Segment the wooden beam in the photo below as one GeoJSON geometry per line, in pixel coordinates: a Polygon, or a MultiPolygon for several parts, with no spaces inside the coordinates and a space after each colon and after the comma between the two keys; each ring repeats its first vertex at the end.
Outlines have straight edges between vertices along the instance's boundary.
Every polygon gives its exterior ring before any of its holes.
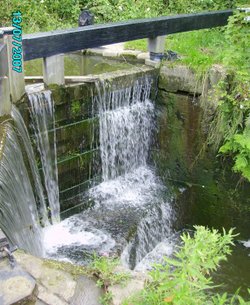
{"type": "Polygon", "coordinates": [[[158,36],[208,28],[227,25],[228,17],[232,15],[233,10],[225,10],[223,11],[218,11],[193,14],[188,14],[173,16],[167,16],[147,19],[131,20],[124,22],[104,24],[105,25],[95,25],[71,29],[24,35],[23,39],[24,61],[33,59],[52,56],[57,54],[71,52],[83,49],[98,47],[104,45],[128,41],[145,38],[154,38],[158,36]]]}

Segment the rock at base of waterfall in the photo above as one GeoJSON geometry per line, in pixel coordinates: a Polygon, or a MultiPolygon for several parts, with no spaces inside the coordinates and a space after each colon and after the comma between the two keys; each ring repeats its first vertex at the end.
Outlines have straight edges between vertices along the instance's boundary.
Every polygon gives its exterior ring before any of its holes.
{"type": "Polygon", "coordinates": [[[150,276],[148,274],[139,272],[132,271],[128,269],[121,266],[118,266],[115,271],[115,272],[128,273],[130,276],[130,278],[126,285],[114,285],[108,288],[112,295],[112,304],[115,305],[120,305],[124,302],[123,301],[142,290],[144,288],[144,284],[148,281],[150,280],[150,276]]]}
{"type": "Polygon", "coordinates": [[[82,276],[78,278],[74,296],[72,297],[70,305],[85,305],[83,304],[92,305],[101,305],[100,301],[99,301],[103,294],[103,290],[101,288],[97,287],[96,283],[91,279],[85,276],[82,276]]]}
{"type": "Polygon", "coordinates": [[[34,298],[33,294],[35,290],[36,284],[35,280],[26,272],[22,268],[18,266],[13,269],[9,266],[9,262],[7,258],[2,260],[0,264],[0,304],[7,305],[18,304],[21,302],[25,302],[32,301],[34,298]]]}

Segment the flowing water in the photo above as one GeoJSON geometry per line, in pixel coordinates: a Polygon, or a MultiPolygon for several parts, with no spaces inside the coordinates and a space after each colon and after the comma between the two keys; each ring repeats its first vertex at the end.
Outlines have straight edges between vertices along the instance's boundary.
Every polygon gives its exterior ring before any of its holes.
{"type": "Polygon", "coordinates": [[[28,173],[26,169],[25,163],[19,141],[11,124],[6,124],[4,128],[6,128],[6,136],[0,166],[0,186],[1,190],[0,195],[0,226],[14,246],[18,245],[21,248],[26,250],[35,255],[43,256],[42,230],[39,219],[39,214],[37,209],[37,205],[28,173]]]}
{"type": "Polygon", "coordinates": [[[45,226],[49,224],[47,213],[47,209],[46,207],[45,200],[43,192],[43,189],[39,172],[31,142],[27,128],[23,119],[22,116],[17,108],[13,105],[12,108],[11,115],[13,119],[16,126],[16,133],[19,134],[20,141],[24,142],[23,143],[23,146],[26,152],[28,159],[29,164],[29,168],[32,174],[31,178],[34,182],[34,187],[37,204],[39,208],[39,210],[40,222],[45,226]]]}
{"type": "Polygon", "coordinates": [[[94,98],[93,103],[97,105],[99,115],[100,133],[100,147],[102,167],[102,177],[104,181],[115,178],[132,170],[140,166],[145,166],[148,158],[150,143],[152,139],[154,108],[153,102],[149,99],[153,79],[147,78],[135,81],[134,85],[122,90],[111,91],[107,89],[107,84],[103,81],[96,82],[96,87],[99,94],[94,98]]]}
{"type": "Polygon", "coordinates": [[[54,103],[50,91],[44,91],[40,92],[34,92],[28,94],[30,106],[30,111],[32,123],[33,130],[35,135],[37,148],[39,152],[41,160],[45,187],[49,204],[51,216],[52,223],[57,223],[60,219],[60,209],[59,198],[58,179],[57,164],[56,141],[55,127],[54,108],[54,103]]]}
{"type": "Polygon", "coordinates": [[[97,96],[93,96],[93,109],[97,109],[99,120],[100,149],[102,173],[102,182],[89,190],[88,197],[94,203],[92,208],[68,218],[57,225],[47,229],[45,233],[45,243],[48,255],[63,259],[68,259],[79,262],[84,262],[83,254],[95,251],[101,253],[122,252],[123,262],[133,268],[139,263],[148,252],[153,250],[157,243],[164,242],[171,233],[171,220],[173,216],[172,208],[166,198],[169,198],[168,192],[156,175],[153,168],[148,165],[148,161],[154,128],[154,117],[155,113],[154,104],[150,99],[151,88],[154,80],[148,76],[137,80],[131,85],[123,89],[111,90],[109,84],[101,81],[96,82],[97,96]],[[55,239],[59,235],[66,236],[67,240],[55,239]]]}

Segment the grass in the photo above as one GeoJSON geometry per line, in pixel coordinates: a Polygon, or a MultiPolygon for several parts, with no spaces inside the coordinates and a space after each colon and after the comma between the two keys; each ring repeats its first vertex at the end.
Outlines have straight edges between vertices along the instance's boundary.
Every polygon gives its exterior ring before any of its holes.
{"type": "MultiPolygon", "coordinates": [[[[207,30],[202,30],[182,33],[166,36],[165,51],[170,50],[177,52],[177,54],[181,56],[181,58],[178,62],[184,63],[192,68],[197,71],[201,72],[205,72],[210,67],[214,64],[218,64],[222,63],[223,59],[223,54],[226,47],[227,49],[227,43],[222,29],[211,29],[207,30]]],[[[135,49],[143,51],[147,51],[147,40],[143,39],[125,43],[125,49],[135,49]]]]}

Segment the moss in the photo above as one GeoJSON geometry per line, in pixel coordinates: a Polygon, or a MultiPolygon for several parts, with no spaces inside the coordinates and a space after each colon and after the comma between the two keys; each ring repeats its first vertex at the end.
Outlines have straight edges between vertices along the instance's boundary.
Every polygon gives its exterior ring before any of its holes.
{"type": "Polygon", "coordinates": [[[72,115],[76,116],[79,115],[81,109],[81,105],[79,100],[73,100],[71,104],[71,111],[72,115]]]}
{"type": "Polygon", "coordinates": [[[70,263],[66,262],[61,262],[49,259],[45,259],[43,263],[43,266],[54,269],[60,270],[68,273],[72,275],[75,280],[80,276],[83,275],[90,275],[90,273],[87,268],[84,267],[79,265],[74,265],[70,263]]]}

